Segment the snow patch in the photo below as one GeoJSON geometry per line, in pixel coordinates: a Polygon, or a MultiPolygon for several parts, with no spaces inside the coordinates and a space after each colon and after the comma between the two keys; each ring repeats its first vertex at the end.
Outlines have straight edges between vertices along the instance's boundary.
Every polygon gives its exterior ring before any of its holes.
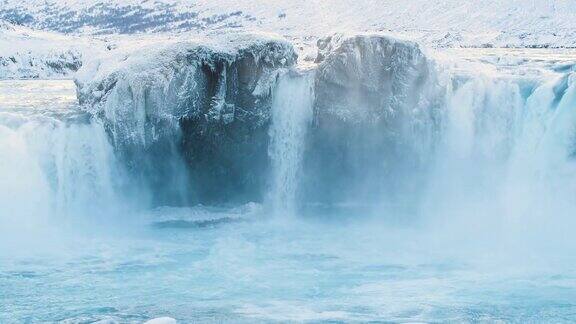
{"type": "Polygon", "coordinates": [[[147,321],[142,324],[176,324],[177,322],[174,318],[168,317],[158,317],[160,318],[155,318],[147,321]]]}
{"type": "Polygon", "coordinates": [[[68,78],[80,68],[86,53],[93,55],[104,48],[102,42],[87,38],[67,36],[55,33],[38,31],[0,21],[0,79],[63,79],[68,78]]]}

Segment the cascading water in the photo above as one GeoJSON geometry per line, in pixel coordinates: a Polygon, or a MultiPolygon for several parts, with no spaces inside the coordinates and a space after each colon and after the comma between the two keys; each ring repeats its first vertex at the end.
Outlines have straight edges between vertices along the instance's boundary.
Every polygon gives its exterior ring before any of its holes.
{"type": "Polygon", "coordinates": [[[540,229],[557,234],[554,238],[548,238],[546,245],[565,240],[572,235],[566,229],[574,226],[573,212],[576,207],[576,186],[573,180],[576,170],[575,150],[576,146],[576,86],[574,82],[574,73],[570,73],[555,81],[551,84],[544,84],[539,88],[528,98],[524,113],[520,118],[520,124],[517,136],[517,146],[511,158],[512,173],[509,179],[510,183],[507,188],[523,188],[518,191],[524,195],[523,200],[519,202],[518,197],[510,202],[508,206],[524,207],[522,214],[516,212],[517,218],[524,217],[521,221],[529,225],[531,230],[540,229]]]}
{"type": "MultiPolygon", "coordinates": [[[[38,94],[29,88],[38,81],[0,83],[0,323],[37,322],[141,322],[152,317],[171,316],[183,322],[239,321],[448,322],[562,322],[576,313],[576,290],[572,232],[576,207],[575,165],[576,89],[573,72],[551,72],[536,77],[482,72],[448,75],[446,84],[413,72],[402,74],[404,65],[385,55],[396,74],[403,76],[391,83],[390,69],[371,70],[381,62],[358,55],[368,66],[353,82],[346,78],[348,69],[322,75],[343,78],[327,82],[328,93],[351,93],[355,95],[329,113],[318,111],[318,74],[289,71],[279,74],[272,94],[270,127],[254,138],[245,135],[262,129],[233,123],[247,101],[225,101],[238,90],[229,84],[240,79],[219,80],[228,90],[216,93],[228,119],[220,120],[216,111],[210,123],[186,124],[172,115],[153,121],[144,114],[171,88],[159,86],[153,101],[149,91],[124,84],[106,104],[105,121],[77,109],[70,82],[56,81],[39,86],[38,94]],[[195,186],[183,170],[197,160],[210,167],[212,161],[189,155],[184,163],[180,157],[186,148],[207,148],[202,141],[182,145],[181,138],[192,139],[215,140],[208,149],[195,151],[224,159],[218,168],[194,170],[205,180],[216,175],[221,181],[205,184],[226,184],[226,180],[242,182],[241,189],[256,185],[251,160],[259,171],[270,169],[265,203],[271,208],[259,208],[258,202],[231,208],[227,205],[149,208],[149,193],[173,189],[162,202],[176,201],[182,186],[195,186]],[[361,176],[349,198],[352,206],[358,196],[368,208],[356,209],[338,204],[303,214],[299,207],[319,198],[299,194],[305,172],[317,146],[322,145],[320,168],[330,169],[316,182],[317,191],[347,183],[345,177],[361,176]],[[48,243],[54,237],[71,240],[61,249],[30,247],[32,258],[24,252],[30,242],[48,243]],[[413,207],[404,209],[382,207],[381,200],[393,188],[411,188],[389,199],[413,207]],[[299,222],[266,222],[271,213],[298,218],[299,222]],[[246,178],[227,171],[238,164],[241,156],[246,178]],[[102,234],[93,226],[104,216],[110,221],[102,234]],[[363,72],[387,86],[375,89],[363,72]],[[121,222],[129,213],[137,220],[128,224],[121,222]],[[71,222],[78,218],[92,219],[92,223],[71,222]],[[48,236],[46,229],[53,227],[60,231],[48,236]],[[72,237],[78,227],[83,227],[80,237],[72,237]],[[163,184],[162,188],[146,188],[151,183],[163,184]],[[368,113],[368,118],[358,118],[357,112],[368,113]],[[157,177],[138,182],[140,176],[157,177]],[[319,135],[320,126],[329,130],[319,135]]],[[[189,108],[195,97],[189,95],[179,108],[189,108]]],[[[421,63],[408,47],[400,53],[421,63]]],[[[371,41],[370,48],[378,51],[384,48],[371,41]]],[[[178,91],[190,90],[192,86],[185,82],[178,91]]],[[[200,72],[215,77],[208,68],[200,72]]]]}
{"type": "Polygon", "coordinates": [[[314,98],[313,89],[313,73],[300,74],[294,71],[289,71],[280,75],[273,95],[272,112],[272,122],[269,133],[270,137],[269,153],[272,171],[271,180],[271,189],[269,197],[272,210],[276,213],[294,214],[296,206],[296,198],[307,132],[312,119],[314,98]]]}
{"type": "Polygon", "coordinates": [[[68,81],[5,81],[0,84],[0,137],[0,207],[0,230],[4,239],[30,238],[40,234],[40,230],[66,220],[79,221],[86,220],[112,211],[119,206],[118,192],[120,177],[117,161],[102,124],[81,111],[74,105],[73,84],[68,81]]]}
{"type": "Polygon", "coordinates": [[[481,206],[494,206],[489,203],[498,195],[497,188],[500,188],[500,182],[506,171],[506,164],[511,148],[514,144],[515,122],[516,115],[522,109],[523,101],[518,84],[504,80],[492,80],[480,77],[461,81],[457,88],[448,92],[439,142],[435,151],[432,168],[428,180],[430,188],[424,203],[424,212],[432,217],[442,217],[454,213],[464,215],[463,210],[476,210],[481,206]]]}
{"type": "Polygon", "coordinates": [[[520,77],[488,78],[474,78],[463,80],[448,96],[442,135],[427,182],[428,186],[421,210],[430,223],[438,225],[443,236],[462,240],[474,233],[478,240],[476,246],[488,246],[490,242],[497,242],[501,249],[516,249],[518,242],[522,241],[525,249],[541,250],[545,244],[533,242],[534,237],[546,238],[546,245],[562,250],[567,233],[562,228],[575,222],[569,215],[576,207],[576,191],[571,179],[575,175],[573,152],[576,121],[572,119],[576,100],[571,96],[570,75],[559,77],[553,75],[543,81],[531,81],[520,77]],[[557,236],[548,236],[554,231],[557,236]],[[504,247],[505,242],[511,246],[504,247]]]}

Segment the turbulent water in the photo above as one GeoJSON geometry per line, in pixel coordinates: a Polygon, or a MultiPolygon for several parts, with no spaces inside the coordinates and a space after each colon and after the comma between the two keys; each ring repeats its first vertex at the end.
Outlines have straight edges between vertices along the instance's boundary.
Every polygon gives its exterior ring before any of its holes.
{"type": "MultiPolygon", "coordinates": [[[[313,124],[313,74],[291,72],[281,75],[273,94],[268,153],[271,165],[268,194],[264,202],[235,206],[149,207],[146,187],[133,189],[134,182],[103,123],[78,108],[72,81],[1,81],[0,90],[0,323],[43,322],[85,323],[140,322],[154,317],[171,316],[183,322],[233,321],[238,322],[300,321],[483,322],[572,322],[576,313],[576,242],[572,237],[576,207],[576,79],[564,70],[552,70],[543,74],[502,76],[459,74],[444,85],[444,102],[432,146],[417,172],[414,196],[397,199],[395,205],[383,196],[381,201],[327,205],[298,199],[309,131],[313,124]]],[[[366,165],[380,162],[362,159],[366,165]]],[[[376,175],[369,181],[381,181],[376,175]]]]}

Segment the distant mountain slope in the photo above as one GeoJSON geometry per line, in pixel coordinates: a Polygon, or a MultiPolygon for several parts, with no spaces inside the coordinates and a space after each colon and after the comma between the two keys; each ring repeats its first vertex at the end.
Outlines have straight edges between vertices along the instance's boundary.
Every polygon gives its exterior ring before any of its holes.
{"type": "Polygon", "coordinates": [[[68,33],[112,34],[116,33],[125,34],[144,32],[159,32],[172,31],[203,30],[215,25],[219,27],[230,27],[229,21],[249,20],[254,18],[246,16],[237,11],[228,11],[223,8],[222,12],[209,15],[200,15],[195,5],[164,0],[160,1],[116,1],[112,0],[98,1],[56,1],[52,0],[39,2],[33,1],[19,1],[5,0],[3,5],[0,5],[0,18],[14,23],[36,28],[68,33]]]}
{"type": "Polygon", "coordinates": [[[43,0],[0,0],[0,18],[31,27],[67,33],[79,33],[102,34],[177,31],[215,31],[233,29],[255,29],[275,32],[292,37],[320,36],[343,30],[366,31],[386,30],[407,35],[430,43],[434,46],[503,46],[526,47],[576,47],[576,1],[572,0],[409,0],[277,0],[273,1],[259,0],[127,0],[43,0]]]}

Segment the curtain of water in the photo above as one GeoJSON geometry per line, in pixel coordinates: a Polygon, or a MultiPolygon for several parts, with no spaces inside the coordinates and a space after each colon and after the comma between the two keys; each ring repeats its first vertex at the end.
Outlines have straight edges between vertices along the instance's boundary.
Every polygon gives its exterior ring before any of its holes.
{"type": "Polygon", "coordinates": [[[13,91],[18,82],[1,84],[0,95],[8,99],[0,103],[0,237],[6,244],[25,241],[32,236],[36,239],[29,241],[39,241],[48,228],[61,226],[63,221],[79,221],[89,219],[99,219],[112,213],[122,202],[118,195],[121,177],[113,149],[102,124],[77,109],[72,100],[56,100],[67,97],[69,91],[73,93],[73,83],[66,84],[65,81],[43,82],[45,92],[25,91],[34,86],[37,81],[27,81],[31,86],[24,85],[22,91],[13,91]],[[51,91],[55,92],[54,101],[47,98],[51,91]]]}
{"type": "Polygon", "coordinates": [[[21,209],[37,208],[44,214],[63,213],[76,210],[84,212],[110,204],[115,194],[115,161],[113,151],[102,125],[96,122],[85,124],[74,124],[68,125],[64,122],[54,121],[49,123],[32,121],[26,123],[15,129],[1,126],[0,151],[3,158],[1,171],[3,183],[0,189],[4,194],[3,199],[10,201],[14,208],[12,215],[21,209]],[[18,202],[18,197],[35,203],[18,202]],[[13,190],[20,187],[23,191],[13,190]]]}
{"type": "Polygon", "coordinates": [[[272,163],[271,188],[268,199],[272,209],[276,213],[289,214],[294,213],[296,206],[296,195],[299,181],[298,177],[301,169],[302,158],[307,130],[312,119],[312,113],[314,97],[313,92],[313,73],[300,74],[293,71],[289,71],[281,75],[273,95],[272,114],[272,122],[269,133],[270,137],[269,155],[272,163]]]}
{"type": "Polygon", "coordinates": [[[547,242],[555,242],[566,233],[566,226],[575,222],[570,215],[576,208],[576,186],[573,181],[576,171],[574,156],[576,141],[576,87],[564,76],[535,86],[533,90],[522,90],[517,80],[498,80],[486,78],[472,78],[449,93],[441,139],[429,177],[429,187],[421,210],[431,223],[441,227],[445,236],[473,237],[480,234],[489,235],[491,240],[501,242],[502,238],[532,242],[535,235],[547,235],[547,242]]]}

